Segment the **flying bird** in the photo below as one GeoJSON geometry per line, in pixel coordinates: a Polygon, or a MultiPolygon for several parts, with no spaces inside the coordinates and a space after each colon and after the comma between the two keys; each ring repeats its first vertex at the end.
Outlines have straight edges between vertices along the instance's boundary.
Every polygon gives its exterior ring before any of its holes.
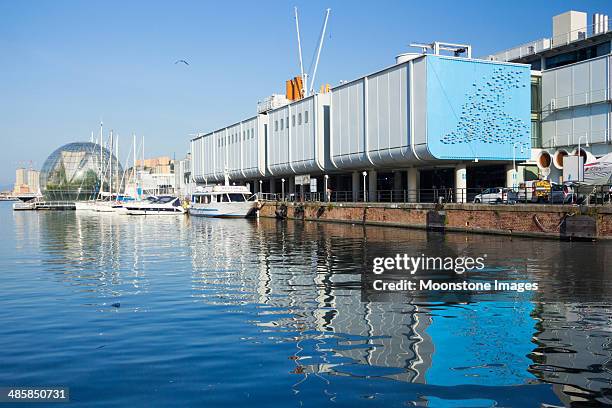
{"type": "Polygon", "coordinates": [[[185,60],[182,59],[180,60],[175,61],[175,65],[181,63],[185,64],[185,65],[189,66],[189,63],[185,60]]]}

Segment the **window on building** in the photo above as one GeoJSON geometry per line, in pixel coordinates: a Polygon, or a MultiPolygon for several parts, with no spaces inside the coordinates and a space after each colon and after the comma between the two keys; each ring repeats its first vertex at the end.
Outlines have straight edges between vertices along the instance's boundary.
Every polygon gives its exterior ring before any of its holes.
{"type": "Polygon", "coordinates": [[[308,111],[306,111],[308,110],[304,111],[304,123],[308,123],[309,119],[308,111]]]}
{"type": "Polygon", "coordinates": [[[539,113],[541,110],[541,93],[540,78],[532,78],[531,87],[531,110],[532,114],[535,113],[539,113]]]}
{"type": "Polygon", "coordinates": [[[292,116],[292,127],[295,127],[296,122],[296,118],[294,113],[292,116]]]}
{"type": "Polygon", "coordinates": [[[302,123],[302,114],[300,113],[298,113],[298,125],[301,125],[302,123]]]}
{"type": "Polygon", "coordinates": [[[531,142],[532,148],[541,148],[542,144],[541,131],[541,125],[539,120],[532,120],[531,123],[531,142]]]}
{"type": "Polygon", "coordinates": [[[281,132],[284,128],[284,119],[281,118],[280,122],[280,126],[281,132]]]}
{"type": "Polygon", "coordinates": [[[252,127],[251,132],[251,139],[254,139],[254,130],[252,127]]]}
{"type": "Polygon", "coordinates": [[[546,58],[545,63],[545,68],[550,69],[590,59],[609,54],[611,50],[611,45],[609,41],[603,43],[557,55],[546,58]]]}
{"type": "Polygon", "coordinates": [[[275,131],[278,131],[278,120],[276,120],[275,123],[275,131]]]}
{"type": "Polygon", "coordinates": [[[542,60],[541,58],[537,58],[537,59],[531,62],[531,69],[539,71],[542,70],[542,60]]]}

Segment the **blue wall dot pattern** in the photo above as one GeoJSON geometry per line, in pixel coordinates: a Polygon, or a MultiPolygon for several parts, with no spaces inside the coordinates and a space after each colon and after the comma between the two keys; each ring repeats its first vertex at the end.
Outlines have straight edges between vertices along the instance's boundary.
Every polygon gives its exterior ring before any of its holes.
{"type": "Polygon", "coordinates": [[[428,148],[435,157],[443,159],[456,159],[511,160],[516,153],[516,159],[528,159],[531,146],[530,103],[530,71],[528,66],[494,64],[484,61],[465,60],[431,56],[428,60],[427,80],[428,114],[428,148]]]}

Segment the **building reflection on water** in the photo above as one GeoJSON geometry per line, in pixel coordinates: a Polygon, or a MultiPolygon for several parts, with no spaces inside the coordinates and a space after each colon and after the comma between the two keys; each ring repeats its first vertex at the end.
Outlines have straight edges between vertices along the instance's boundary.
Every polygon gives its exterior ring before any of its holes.
{"type": "Polygon", "coordinates": [[[608,401],[612,376],[609,369],[611,334],[605,320],[611,317],[609,285],[604,284],[610,259],[609,244],[594,245],[457,234],[441,235],[418,231],[337,224],[280,222],[263,219],[251,224],[214,222],[192,222],[198,238],[191,243],[195,293],[206,301],[222,304],[251,303],[259,306],[259,318],[255,323],[265,330],[294,332],[295,354],[287,357],[296,360],[295,373],[304,376],[326,374],[361,377],[382,377],[406,382],[448,386],[461,385],[515,386],[536,383],[538,379],[554,384],[554,391],[565,404],[582,401],[608,401]],[[457,304],[428,304],[396,299],[390,302],[362,302],[360,295],[360,274],[363,268],[371,268],[372,256],[392,256],[396,253],[424,254],[477,254],[488,253],[492,271],[506,278],[526,278],[540,283],[543,290],[531,295],[523,294],[457,304]],[[588,320],[593,308],[583,305],[587,297],[594,301],[608,299],[599,309],[599,324],[589,325],[588,320]],[[577,253],[584,253],[591,259],[576,269],[577,253]],[[583,268],[597,270],[588,278],[575,276],[583,268]],[[583,374],[594,373],[595,362],[599,362],[598,379],[583,374]],[[567,280],[572,280],[573,291],[567,288],[567,280]],[[581,302],[570,302],[576,295],[581,302]]]}
{"type": "MultiPolygon", "coordinates": [[[[36,234],[40,250],[50,256],[41,258],[42,267],[59,281],[66,282],[78,290],[104,297],[150,293],[149,267],[160,260],[176,264],[176,272],[191,275],[191,296],[200,303],[256,308],[254,323],[271,338],[294,345],[292,354],[278,357],[293,360],[296,390],[311,376],[335,376],[388,379],[427,386],[482,386],[473,395],[484,398],[497,387],[530,387],[540,382],[551,384],[557,399],[567,405],[611,402],[612,383],[611,282],[611,244],[573,243],[458,234],[441,235],[418,231],[339,224],[235,220],[209,220],[182,218],[163,219],[73,213],[15,214],[16,234],[36,234]],[[537,293],[489,298],[485,301],[475,298],[462,303],[434,303],[402,297],[386,302],[363,302],[360,293],[360,275],[376,256],[392,256],[397,253],[420,254],[488,254],[488,276],[537,281],[541,289],[537,293]]],[[[434,396],[441,388],[426,388],[423,395],[434,396]]],[[[470,390],[457,388],[455,398],[470,390]]]]}

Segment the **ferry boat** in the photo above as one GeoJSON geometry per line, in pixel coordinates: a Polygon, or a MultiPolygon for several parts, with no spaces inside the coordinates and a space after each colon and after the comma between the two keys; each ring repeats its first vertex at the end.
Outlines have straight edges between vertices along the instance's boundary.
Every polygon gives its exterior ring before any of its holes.
{"type": "Polygon", "coordinates": [[[226,185],[205,186],[201,191],[194,192],[191,197],[191,203],[189,207],[189,214],[194,216],[213,217],[226,217],[243,218],[253,214],[257,211],[259,202],[256,195],[252,194],[246,186],[233,186],[226,182],[226,185]]]}
{"type": "Polygon", "coordinates": [[[143,201],[127,203],[123,205],[125,213],[129,215],[171,215],[184,214],[185,210],[183,207],[179,198],[174,196],[159,196],[157,197],[151,197],[143,201]]]}

